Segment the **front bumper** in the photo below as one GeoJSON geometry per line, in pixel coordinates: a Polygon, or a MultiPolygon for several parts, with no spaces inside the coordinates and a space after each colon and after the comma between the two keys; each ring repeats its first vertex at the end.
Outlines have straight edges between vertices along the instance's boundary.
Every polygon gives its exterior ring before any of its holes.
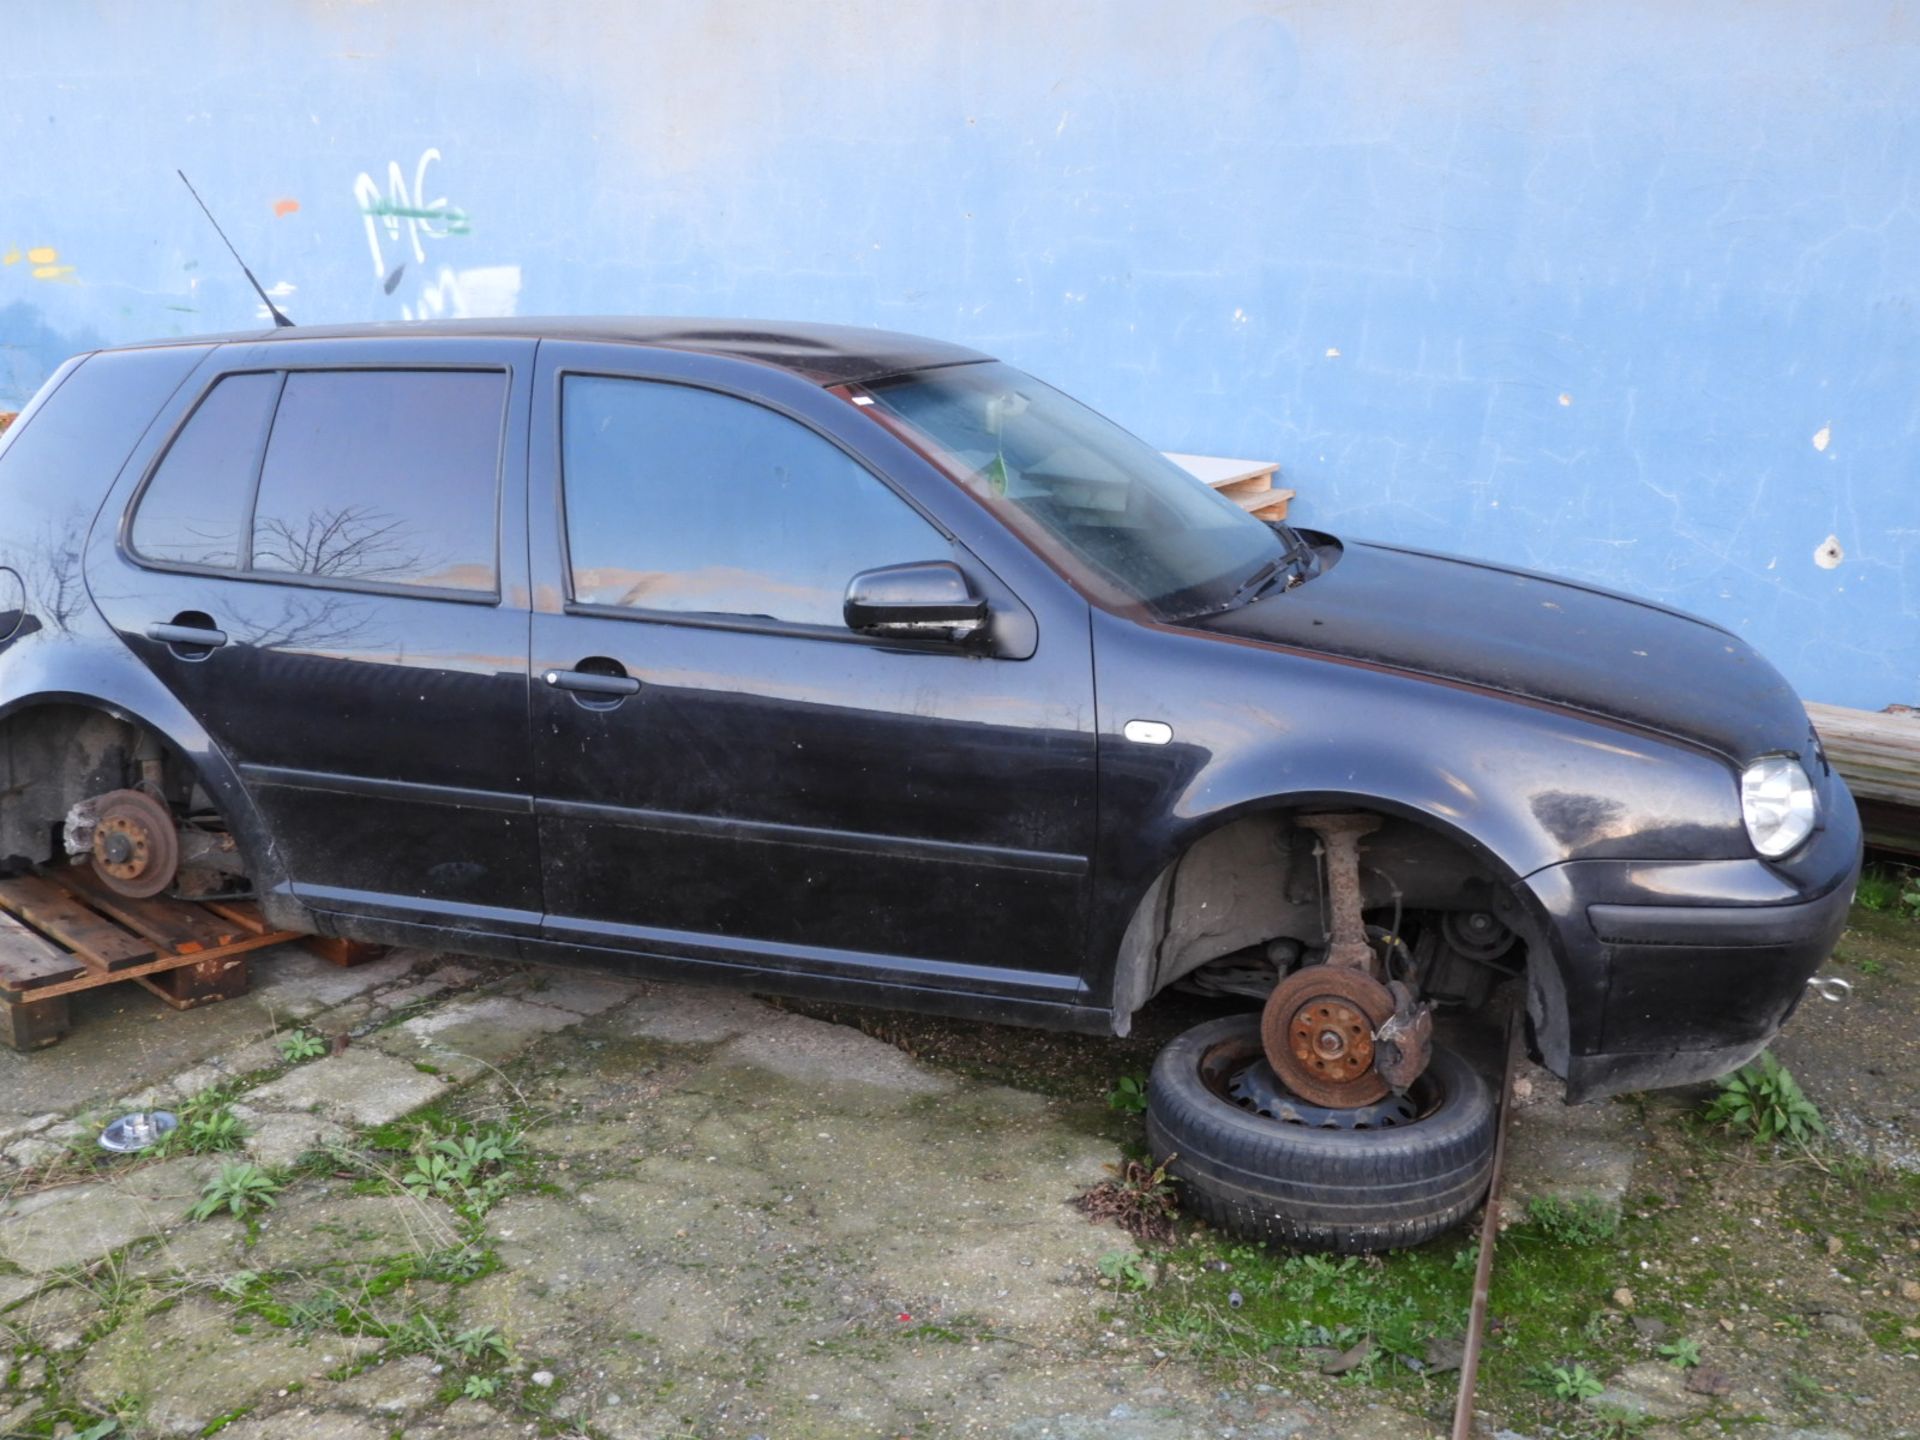
{"type": "Polygon", "coordinates": [[[1861,862],[1860,833],[1852,804],[1842,799],[1790,876],[1760,860],[1680,862],[1574,861],[1537,872],[1524,883],[1546,918],[1554,964],[1529,966],[1529,1011],[1547,1065],[1567,1081],[1569,1101],[1711,1079],[1743,1064],[1769,1043],[1802,999],[1808,978],[1826,961],[1844,928],[1861,862]]]}

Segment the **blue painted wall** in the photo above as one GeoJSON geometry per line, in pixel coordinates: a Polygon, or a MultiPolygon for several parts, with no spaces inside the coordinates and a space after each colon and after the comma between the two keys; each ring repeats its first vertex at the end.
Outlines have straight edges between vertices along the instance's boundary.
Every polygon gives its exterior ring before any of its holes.
{"type": "Polygon", "coordinates": [[[1167,448],[1281,459],[1312,523],[1564,571],[1699,611],[1751,637],[1811,697],[1868,707],[1920,699],[1920,344],[1920,11],[1909,5],[1379,3],[1076,3],[1072,0],[736,0],[732,3],[236,3],[10,6],[0,64],[0,402],[19,402],[67,352],[105,342],[253,325],[258,306],[172,176],[183,165],[296,319],[342,321],[434,313],[668,312],[821,318],[915,330],[977,344],[1051,378],[1167,448]]]}

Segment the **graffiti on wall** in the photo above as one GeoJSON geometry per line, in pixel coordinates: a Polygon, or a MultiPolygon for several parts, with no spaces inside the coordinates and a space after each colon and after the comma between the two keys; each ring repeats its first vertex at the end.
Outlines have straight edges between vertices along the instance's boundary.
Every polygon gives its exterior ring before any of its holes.
{"type": "Polygon", "coordinates": [[[37,280],[67,280],[73,276],[74,266],[59,263],[58,251],[54,247],[40,246],[23,251],[16,247],[6,249],[0,256],[0,265],[11,267],[20,264],[23,259],[30,268],[31,275],[37,280]]]}
{"type": "Polygon", "coordinates": [[[384,188],[371,172],[360,172],[352,188],[374,273],[385,295],[404,294],[399,307],[402,319],[506,316],[516,312],[521,281],[518,265],[455,266],[441,258],[442,243],[472,236],[469,214],[443,195],[429,199],[430,170],[444,158],[436,146],[423,150],[409,175],[397,159],[388,163],[384,188]],[[413,277],[410,287],[403,291],[411,266],[413,277]]]}

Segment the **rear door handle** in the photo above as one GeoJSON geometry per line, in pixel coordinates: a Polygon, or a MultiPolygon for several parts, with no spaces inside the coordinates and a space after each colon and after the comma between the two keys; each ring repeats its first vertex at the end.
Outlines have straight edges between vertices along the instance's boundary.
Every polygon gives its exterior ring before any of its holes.
{"type": "Polygon", "coordinates": [[[553,688],[606,697],[625,697],[638,693],[642,683],[634,677],[575,670],[547,670],[544,674],[545,683],[553,688]]]}
{"type": "Polygon", "coordinates": [[[219,648],[227,643],[228,638],[225,632],[217,629],[168,623],[156,623],[148,626],[145,633],[150,640],[171,646],[198,647],[209,649],[219,648]]]}

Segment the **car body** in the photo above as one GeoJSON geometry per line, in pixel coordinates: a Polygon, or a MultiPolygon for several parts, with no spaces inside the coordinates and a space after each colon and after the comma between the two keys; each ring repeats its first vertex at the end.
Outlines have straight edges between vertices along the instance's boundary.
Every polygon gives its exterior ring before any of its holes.
{"type": "MultiPolygon", "coordinates": [[[[67,363],[0,444],[0,859],[46,864],[73,804],[144,772],[186,812],[218,812],[274,922],[294,929],[1120,1034],[1161,987],[1238,956],[1295,956],[1325,940],[1327,908],[1303,814],[1340,808],[1381,817],[1365,851],[1369,916],[1468,916],[1514,948],[1445,945],[1422,962],[1436,992],[1484,999],[1484,987],[1438,980],[1474,963],[1525,971],[1536,1046],[1576,1097],[1705,1077],[1745,1061],[1781,1026],[1840,932],[1860,858],[1856,814],[1791,688],[1746,643],[1721,628],[1644,601],[1507,567],[1309,533],[1288,588],[1148,601],[1049,540],[1031,516],[1163,504],[1095,483],[1041,504],[1007,497],[1005,461],[962,464],[922,427],[992,362],[961,347],[874,331],[728,321],[520,320],[275,331],[105,350],[67,363]],[[1793,757],[1810,781],[1815,828],[1784,856],[1761,856],[1743,819],[1742,773],[1765,756],[1793,757]],[[883,614],[891,583],[911,608],[944,578],[983,623],[855,630],[823,614],[814,571],[840,562],[883,614]],[[636,510],[619,468],[635,449],[711,484],[660,482],[636,510]]],[[[1288,544],[1205,517],[1236,545],[1288,544]]]]}

